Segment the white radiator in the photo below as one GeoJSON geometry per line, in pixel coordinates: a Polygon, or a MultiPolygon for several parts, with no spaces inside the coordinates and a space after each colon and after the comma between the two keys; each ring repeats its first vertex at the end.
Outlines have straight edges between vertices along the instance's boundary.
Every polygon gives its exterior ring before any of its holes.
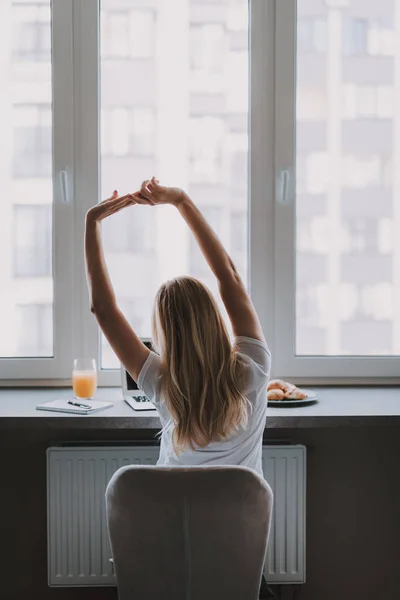
{"type": "MultiPolygon", "coordinates": [[[[101,447],[50,447],[47,452],[48,545],[48,578],[50,586],[115,586],[115,580],[109,560],[110,554],[105,514],[105,490],[108,482],[115,471],[122,466],[130,464],[155,464],[160,450],[156,447],[101,447]]],[[[267,581],[271,583],[301,583],[305,581],[305,512],[306,450],[304,446],[264,446],[263,451],[263,466],[265,477],[274,492],[274,507],[273,520],[265,571],[267,581]]]]}

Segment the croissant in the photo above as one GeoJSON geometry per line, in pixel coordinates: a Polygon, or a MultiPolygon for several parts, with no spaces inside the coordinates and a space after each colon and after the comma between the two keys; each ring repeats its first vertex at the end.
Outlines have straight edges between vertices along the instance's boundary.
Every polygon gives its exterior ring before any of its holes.
{"type": "Polygon", "coordinates": [[[269,382],[267,387],[268,395],[268,399],[272,400],[275,399],[280,400],[285,399],[298,400],[302,400],[307,398],[307,394],[298,388],[294,385],[289,383],[282,380],[277,379],[269,382]],[[276,392],[283,392],[283,399],[280,394],[277,395],[280,396],[276,398],[272,398],[269,393],[273,391],[276,392]]]}
{"type": "Polygon", "coordinates": [[[287,390],[290,385],[284,381],[279,379],[275,379],[277,380],[272,380],[268,383],[267,390],[271,390],[276,389],[282,390],[284,392],[287,390]]]}
{"type": "Polygon", "coordinates": [[[283,400],[285,396],[283,391],[279,389],[272,389],[267,391],[267,396],[268,400],[272,400],[277,401],[283,400]]]}
{"type": "Polygon", "coordinates": [[[307,398],[307,394],[295,386],[289,393],[285,394],[285,398],[295,400],[302,400],[307,398]]]}

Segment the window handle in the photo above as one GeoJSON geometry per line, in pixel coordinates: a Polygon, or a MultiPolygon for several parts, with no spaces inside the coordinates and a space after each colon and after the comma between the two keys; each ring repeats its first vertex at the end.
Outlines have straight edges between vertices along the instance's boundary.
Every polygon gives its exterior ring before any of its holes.
{"type": "Polygon", "coordinates": [[[280,175],[280,192],[279,201],[283,204],[288,204],[289,200],[289,189],[290,177],[290,173],[288,169],[282,169],[280,175]]]}
{"type": "Polygon", "coordinates": [[[68,186],[68,175],[66,170],[62,170],[64,171],[60,171],[60,183],[62,202],[64,203],[68,203],[69,201],[68,186]]]}

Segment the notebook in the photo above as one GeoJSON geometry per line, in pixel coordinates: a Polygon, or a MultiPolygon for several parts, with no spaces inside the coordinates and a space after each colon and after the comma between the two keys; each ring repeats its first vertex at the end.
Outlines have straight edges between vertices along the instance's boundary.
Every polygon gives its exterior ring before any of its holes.
{"type": "MultiPolygon", "coordinates": [[[[100,411],[113,406],[113,403],[94,400],[89,400],[81,401],[82,403],[90,406],[90,409],[75,406],[68,404],[68,400],[60,399],[56,399],[56,400],[35,406],[37,410],[42,410],[60,412],[78,414],[91,414],[95,412],[100,411]]],[[[70,401],[80,402],[72,399],[70,401]]]]}

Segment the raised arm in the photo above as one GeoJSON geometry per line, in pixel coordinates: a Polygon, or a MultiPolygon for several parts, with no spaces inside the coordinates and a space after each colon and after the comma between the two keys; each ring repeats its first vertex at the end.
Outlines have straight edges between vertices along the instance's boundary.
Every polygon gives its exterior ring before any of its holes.
{"type": "Polygon", "coordinates": [[[200,248],[210,268],[218,280],[219,291],[231,322],[235,336],[245,336],[264,341],[262,329],[256,312],[244,285],[232,261],[220,240],[199,210],[185,192],[178,188],[161,187],[154,178],[143,183],[140,195],[155,204],[170,204],[175,205],[193,233],[200,248]]]}
{"type": "Polygon", "coordinates": [[[100,327],[117,356],[126,369],[136,381],[149,352],[147,348],[133,330],[118,306],[105,259],[102,243],[100,222],[109,215],[113,214],[126,207],[136,203],[130,195],[118,198],[115,191],[112,197],[89,210],[86,217],[85,240],[85,254],[87,278],[91,305],[91,310],[94,314],[100,327]]]}

